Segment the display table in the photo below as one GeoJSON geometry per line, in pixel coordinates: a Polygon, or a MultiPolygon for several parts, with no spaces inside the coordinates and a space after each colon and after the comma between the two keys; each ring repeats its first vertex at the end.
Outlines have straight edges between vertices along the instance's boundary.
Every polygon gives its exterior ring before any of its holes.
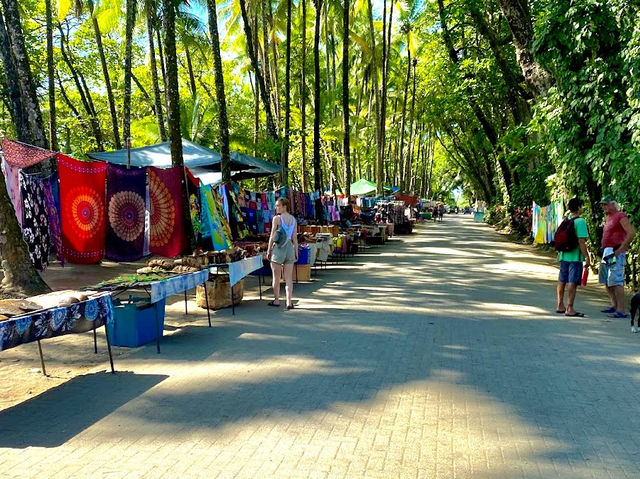
{"type": "MultiPolygon", "coordinates": [[[[19,345],[37,341],[43,373],[46,375],[40,340],[64,335],[94,331],[99,327],[104,326],[113,321],[113,305],[110,293],[103,293],[87,300],[62,307],[53,307],[14,317],[0,322],[0,351],[15,347],[19,345]]],[[[105,326],[105,333],[112,373],[115,373],[107,329],[105,326]]]]}
{"type": "MultiPolygon", "coordinates": [[[[259,254],[257,255],[234,262],[209,266],[208,272],[215,274],[218,274],[221,269],[229,273],[232,309],[232,315],[235,315],[235,301],[233,289],[233,286],[248,275],[255,271],[263,267],[263,256],[259,254]]],[[[261,295],[261,284],[260,285],[260,297],[261,295]]],[[[260,276],[258,281],[261,283],[260,276]]]]}
{"type": "MultiPolygon", "coordinates": [[[[118,285],[110,285],[102,289],[109,289],[113,295],[118,295],[134,289],[143,289],[149,296],[149,302],[153,304],[165,299],[170,296],[184,292],[185,300],[185,314],[188,314],[187,307],[187,291],[194,288],[200,284],[204,284],[206,289],[206,282],[209,276],[209,270],[205,269],[199,271],[172,276],[162,280],[140,282],[118,285]]],[[[160,337],[162,336],[161,325],[161,320],[156,307],[155,311],[156,335],[156,342],[157,352],[160,353],[160,337]]],[[[212,327],[209,309],[207,308],[208,321],[209,327],[212,327]]]]}

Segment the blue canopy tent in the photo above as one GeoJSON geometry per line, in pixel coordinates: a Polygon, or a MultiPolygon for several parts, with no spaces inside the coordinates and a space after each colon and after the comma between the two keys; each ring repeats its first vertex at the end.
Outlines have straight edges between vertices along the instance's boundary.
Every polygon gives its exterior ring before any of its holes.
{"type": "MultiPolygon", "coordinates": [[[[169,141],[149,146],[106,152],[99,152],[87,154],[91,159],[122,165],[129,165],[133,167],[144,167],[151,166],[159,168],[170,168],[172,164],[170,146],[169,141]]],[[[211,173],[221,172],[221,154],[215,151],[187,140],[182,139],[184,164],[197,176],[206,177],[208,181],[217,181],[217,176],[211,173]]],[[[232,179],[236,180],[266,176],[279,173],[283,170],[280,165],[242,154],[234,152],[231,156],[232,179]]]]}

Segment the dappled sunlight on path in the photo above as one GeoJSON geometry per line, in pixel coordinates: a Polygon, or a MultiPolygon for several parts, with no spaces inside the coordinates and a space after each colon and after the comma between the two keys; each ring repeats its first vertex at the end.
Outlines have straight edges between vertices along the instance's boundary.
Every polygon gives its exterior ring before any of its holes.
{"type": "Polygon", "coordinates": [[[235,312],[218,311],[213,328],[207,328],[202,315],[178,318],[176,332],[165,339],[161,356],[151,347],[141,348],[117,366],[131,372],[114,388],[112,379],[91,382],[91,390],[81,391],[85,403],[104,402],[103,413],[80,422],[84,427],[50,442],[36,424],[49,420],[50,398],[64,398],[64,391],[48,393],[0,414],[0,432],[25,429],[19,441],[6,435],[0,453],[8,466],[18,469],[27,454],[33,473],[44,473],[54,457],[62,470],[89,473],[83,457],[91,457],[91,471],[145,477],[167,476],[200,477],[361,477],[562,478],[640,477],[635,455],[640,436],[640,419],[625,412],[638,400],[637,338],[626,335],[626,323],[603,322],[596,314],[599,298],[580,293],[579,300],[590,317],[572,321],[554,313],[554,263],[528,247],[509,243],[488,228],[462,216],[447,216],[443,223],[423,225],[413,234],[317,273],[314,283],[296,285],[297,308],[292,311],[265,307],[265,302],[247,301],[235,312]],[[37,447],[24,450],[26,437],[37,447]],[[159,379],[138,384],[136,377],[159,379]],[[134,396],[123,396],[129,382],[134,396]]]}

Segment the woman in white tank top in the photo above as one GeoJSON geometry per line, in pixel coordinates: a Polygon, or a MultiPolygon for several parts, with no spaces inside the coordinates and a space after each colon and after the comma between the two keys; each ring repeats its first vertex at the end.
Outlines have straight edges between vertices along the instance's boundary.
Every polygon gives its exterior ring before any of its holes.
{"type": "Polygon", "coordinates": [[[292,297],[293,289],[293,267],[298,258],[297,227],[297,223],[294,217],[289,213],[290,203],[287,198],[280,198],[276,203],[276,211],[277,215],[273,218],[272,226],[267,256],[271,262],[272,274],[273,279],[272,284],[274,295],[274,300],[268,303],[271,306],[280,307],[280,279],[284,268],[285,287],[286,295],[286,309],[293,309],[292,297]],[[284,242],[280,245],[275,243],[275,236],[277,228],[281,228],[286,238],[284,242]]]}

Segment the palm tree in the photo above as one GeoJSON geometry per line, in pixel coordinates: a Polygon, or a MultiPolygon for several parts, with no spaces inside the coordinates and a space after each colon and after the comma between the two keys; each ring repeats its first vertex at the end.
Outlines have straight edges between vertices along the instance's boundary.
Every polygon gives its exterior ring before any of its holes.
{"type": "MultiPolygon", "coordinates": [[[[319,48],[320,38],[321,22],[322,0],[314,0],[316,12],[315,20],[314,43],[314,127],[313,150],[314,180],[314,190],[320,193],[323,189],[321,177],[320,140],[320,118],[321,114],[320,105],[320,53],[319,48]]],[[[320,199],[316,199],[316,217],[321,218],[322,208],[320,199]]]]}
{"type": "Polygon", "coordinates": [[[288,159],[289,151],[290,123],[291,98],[290,85],[291,55],[291,20],[292,0],[287,0],[287,15],[286,38],[286,61],[285,84],[285,132],[282,153],[282,182],[285,186],[288,185],[288,175],[289,163],[288,159]]]}
{"type": "Polygon", "coordinates": [[[150,66],[154,96],[155,112],[156,120],[161,141],[165,142],[167,138],[161,93],[159,84],[155,46],[154,37],[154,32],[158,27],[155,2],[152,0],[145,0],[145,4],[149,50],[150,66]]]}
{"type": "Polygon", "coordinates": [[[182,140],[180,128],[180,116],[179,93],[177,61],[175,29],[175,8],[172,0],[162,0],[163,28],[164,52],[166,60],[166,69],[167,97],[168,103],[167,108],[169,139],[173,166],[184,166],[183,159],[182,140]]]}
{"type": "Polygon", "coordinates": [[[224,83],[219,37],[217,22],[217,13],[215,0],[207,0],[207,5],[209,17],[209,29],[211,37],[211,43],[213,56],[216,91],[216,97],[218,104],[218,115],[221,155],[221,162],[222,178],[223,182],[231,182],[229,131],[224,83]]]}
{"type": "Polygon", "coordinates": [[[349,0],[344,0],[343,13],[343,49],[342,53],[343,57],[342,74],[342,96],[343,118],[343,128],[344,132],[343,145],[343,149],[345,168],[345,188],[347,197],[350,197],[351,171],[350,147],[349,114],[350,116],[349,103],[349,0]]]}
{"type": "Polygon", "coordinates": [[[118,116],[110,77],[109,68],[106,59],[102,39],[102,34],[95,11],[95,5],[93,0],[87,0],[90,15],[94,32],[95,39],[105,83],[105,85],[111,118],[111,122],[114,135],[114,144],[116,149],[121,149],[122,145],[119,130],[118,116]]]}
{"type": "Polygon", "coordinates": [[[55,80],[54,69],[55,69],[53,53],[53,26],[51,0],[45,0],[46,34],[46,49],[47,67],[48,89],[49,117],[49,148],[54,151],[58,150],[57,141],[57,132],[55,90],[55,80]]]}
{"type": "Polygon", "coordinates": [[[306,89],[306,30],[307,26],[306,15],[306,1],[300,1],[302,11],[301,20],[301,50],[301,76],[300,83],[301,127],[301,186],[303,191],[307,191],[307,168],[306,145],[306,104],[307,100],[306,89]]]}
{"type": "Polygon", "coordinates": [[[267,124],[267,131],[270,138],[277,142],[279,137],[274,121],[271,106],[270,96],[271,94],[266,87],[265,80],[258,62],[256,51],[251,31],[251,27],[247,13],[246,0],[240,0],[240,4],[244,27],[247,45],[247,52],[250,58],[251,63],[255,73],[257,83],[264,106],[267,124]]]}
{"type": "Polygon", "coordinates": [[[131,93],[132,57],[132,53],[133,31],[135,26],[136,8],[137,10],[136,0],[126,0],[125,44],[124,73],[124,88],[123,111],[123,135],[126,145],[129,147],[131,143],[131,93]]]}

